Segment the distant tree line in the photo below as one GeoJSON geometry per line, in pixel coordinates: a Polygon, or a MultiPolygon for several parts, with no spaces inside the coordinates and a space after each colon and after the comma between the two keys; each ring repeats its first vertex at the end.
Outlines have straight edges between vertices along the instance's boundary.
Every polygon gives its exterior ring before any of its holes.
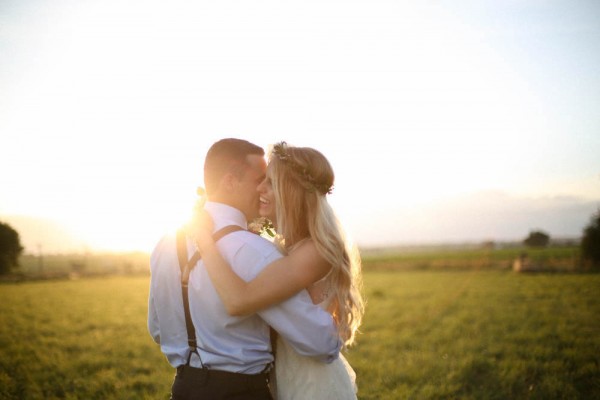
{"type": "MultiPolygon", "coordinates": [[[[593,214],[588,225],[584,228],[580,245],[583,268],[587,270],[595,270],[600,271],[600,207],[597,212],[593,214]]],[[[22,253],[24,249],[21,244],[18,232],[8,224],[0,221],[0,275],[7,275],[19,266],[19,257],[22,253]]],[[[528,237],[523,240],[523,244],[528,247],[547,247],[550,241],[550,235],[540,230],[534,230],[529,233],[528,237]]],[[[493,248],[493,242],[489,242],[488,246],[493,248]]]]}
{"type": "MultiPolygon", "coordinates": [[[[597,212],[593,214],[588,225],[584,228],[580,245],[582,268],[588,270],[600,270],[600,207],[597,212]]],[[[550,236],[546,233],[540,230],[536,230],[530,232],[527,238],[523,239],[523,244],[528,247],[547,247],[550,241],[550,236]]]]}
{"type": "Polygon", "coordinates": [[[600,208],[591,218],[590,223],[584,228],[581,244],[581,248],[583,261],[586,268],[596,270],[600,270],[600,208]]]}
{"type": "Polygon", "coordinates": [[[4,275],[10,273],[15,268],[19,266],[18,261],[20,256],[24,249],[21,244],[18,232],[8,224],[0,221],[0,275],[4,275]]]}
{"type": "Polygon", "coordinates": [[[544,232],[539,230],[530,232],[529,236],[523,241],[523,244],[528,247],[547,247],[550,241],[550,236],[544,232]]]}

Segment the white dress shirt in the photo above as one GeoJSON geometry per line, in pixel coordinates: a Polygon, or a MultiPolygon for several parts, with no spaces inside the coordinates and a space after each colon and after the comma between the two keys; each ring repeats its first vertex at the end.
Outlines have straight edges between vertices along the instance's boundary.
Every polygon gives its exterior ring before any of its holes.
{"type": "MultiPolygon", "coordinates": [[[[205,366],[214,369],[251,374],[259,373],[273,360],[269,336],[269,326],[273,327],[299,354],[316,358],[323,362],[331,362],[338,357],[341,343],[330,314],[312,303],[308,292],[304,290],[284,302],[249,316],[238,317],[228,315],[204,267],[200,260],[190,274],[189,289],[190,313],[195,326],[199,353],[205,366]]],[[[150,262],[151,274],[148,320],[148,329],[155,342],[160,344],[162,350],[173,367],[185,364],[189,351],[180,284],[180,271],[177,255],[175,235],[167,235],[160,240],[152,253],[150,262]]],[[[227,235],[217,242],[217,246],[226,260],[241,278],[248,281],[254,278],[266,265],[282,256],[271,242],[249,231],[237,231],[227,235]]],[[[213,218],[215,231],[229,225],[238,225],[246,230],[247,224],[244,215],[237,209],[219,203],[207,202],[205,208],[213,218]]],[[[195,252],[195,245],[188,239],[188,259],[195,252]]],[[[194,354],[190,365],[198,367],[202,364],[194,354]]]]}

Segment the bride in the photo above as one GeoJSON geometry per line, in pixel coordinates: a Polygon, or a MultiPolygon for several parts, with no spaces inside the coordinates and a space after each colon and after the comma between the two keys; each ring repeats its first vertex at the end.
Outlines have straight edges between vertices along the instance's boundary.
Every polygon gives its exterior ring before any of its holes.
{"type": "MultiPolygon", "coordinates": [[[[212,222],[207,213],[202,213],[196,234],[197,244],[211,279],[228,312],[233,315],[247,315],[285,300],[305,288],[314,302],[330,312],[336,322],[344,350],[353,343],[364,312],[364,306],[360,291],[361,282],[360,259],[356,250],[345,242],[344,232],[326,198],[333,188],[334,173],[327,159],[315,149],[303,147],[293,147],[282,142],[272,146],[266,177],[258,186],[260,197],[260,215],[271,222],[277,233],[274,240],[286,256],[270,264],[253,281],[245,282],[236,274],[221,256],[212,238],[212,222]]],[[[356,399],[356,374],[342,355],[329,365],[298,354],[279,336],[275,350],[274,394],[278,400],[297,399],[356,399]]],[[[304,329],[299,325],[294,329],[304,329]]]]}

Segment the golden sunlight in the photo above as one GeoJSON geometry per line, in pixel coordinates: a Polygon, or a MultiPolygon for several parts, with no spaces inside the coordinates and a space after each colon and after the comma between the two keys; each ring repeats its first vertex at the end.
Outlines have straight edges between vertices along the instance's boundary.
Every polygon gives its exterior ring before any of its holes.
{"type": "MultiPolygon", "coordinates": [[[[190,196],[176,196],[168,194],[156,195],[151,199],[138,200],[134,204],[130,202],[123,202],[121,208],[112,208],[105,214],[92,215],[82,224],[72,222],[73,228],[80,232],[93,247],[99,250],[122,251],[134,249],[142,251],[151,251],[153,247],[163,235],[174,231],[189,219],[193,208],[194,198],[190,196]],[[89,229],[91,224],[94,229],[89,229]]],[[[80,212],[74,211],[72,215],[80,212]]]]}

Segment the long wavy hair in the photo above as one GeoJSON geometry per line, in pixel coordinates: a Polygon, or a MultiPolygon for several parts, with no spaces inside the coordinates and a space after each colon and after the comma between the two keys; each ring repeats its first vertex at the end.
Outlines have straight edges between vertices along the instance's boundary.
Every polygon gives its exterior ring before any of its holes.
{"type": "Polygon", "coordinates": [[[337,216],[327,201],[327,195],[332,191],[334,180],[334,173],[330,164],[323,154],[313,148],[288,146],[284,141],[273,146],[269,154],[268,176],[271,180],[276,202],[277,228],[276,243],[287,253],[302,240],[311,237],[320,255],[333,267],[327,277],[333,291],[329,308],[338,327],[339,334],[346,348],[353,344],[364,313],[364,304],[361,292],[362,286],[361,260],[357,247],[349,242],[337,216]]]}

